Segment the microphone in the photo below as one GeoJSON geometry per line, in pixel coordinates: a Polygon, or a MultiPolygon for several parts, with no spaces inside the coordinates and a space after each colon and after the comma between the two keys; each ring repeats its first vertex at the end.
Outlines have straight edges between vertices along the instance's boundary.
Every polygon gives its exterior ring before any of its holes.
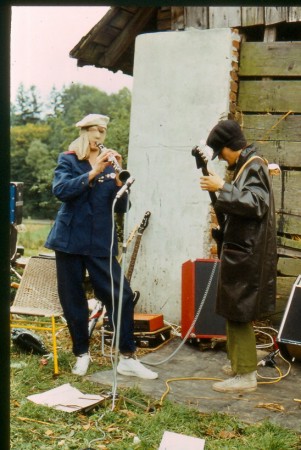
{"type": "Polygon", "coordinates": [[[134,178],[130,176],[126,181],[125,183],[117,193],[115,198],[118,199],[126,192],[128,191],[129,187],[133,184],[135,180],[134,178]]]}

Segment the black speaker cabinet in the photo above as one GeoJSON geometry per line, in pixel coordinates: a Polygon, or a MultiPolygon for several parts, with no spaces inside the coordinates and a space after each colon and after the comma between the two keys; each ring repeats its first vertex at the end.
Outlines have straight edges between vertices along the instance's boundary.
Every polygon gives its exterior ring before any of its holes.
{"type": "Polygon", "coordinates": [[[182,266],[182,288],[181,311],[181,334],[184,339],[193,322],[199,310],[201,304],[203,304],[197,320],[188,337],[189,339],[219,338],[224,338],[226,334],[226,322],[224,318],[215,313],[215,307],[217,288],[217,283],[220,261],[211,259],[199,259],[192,261],[186,261],[182,266]],[[206,296],[205,296],[209,283],[211,278],[211,283],[206,296]]]}
{"type": "Polygon", "coordinates": [[[296,280],[293,286],[278,333],[276,341],[283,356],[287,358],[301,360],[301,328],[300,324],[301,312],[301,275],[299,275],[296,280]]]}

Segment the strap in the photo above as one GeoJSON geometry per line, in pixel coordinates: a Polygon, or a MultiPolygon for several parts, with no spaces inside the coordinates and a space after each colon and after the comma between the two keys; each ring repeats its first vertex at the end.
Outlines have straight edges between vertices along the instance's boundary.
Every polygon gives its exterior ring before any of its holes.
{"type": "Polygon", "coordinates": [[[267,160],[264,159],[257,155],[255,155],[245,162],[245,164],[241,167],[234,180],[232,181],[235,182],[237,180],[242,173],[243,171],[246,167],[248,165],[255,159],[259,159],[265,163],[266,165],[268,164],[267,160]]]}

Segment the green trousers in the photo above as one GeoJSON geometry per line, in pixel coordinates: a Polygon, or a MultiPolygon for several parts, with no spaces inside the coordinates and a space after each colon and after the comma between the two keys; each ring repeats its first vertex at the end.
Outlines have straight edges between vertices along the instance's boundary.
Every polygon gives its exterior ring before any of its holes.
{"type": "Polygon", "coordinates": [[[244,323],[227,320],[226,326],[227,336],[227,353],[233,371],[238,374],[245,374],[251,372],[256,371],[257,367],[256,341],[252,323],[244,323]]]}

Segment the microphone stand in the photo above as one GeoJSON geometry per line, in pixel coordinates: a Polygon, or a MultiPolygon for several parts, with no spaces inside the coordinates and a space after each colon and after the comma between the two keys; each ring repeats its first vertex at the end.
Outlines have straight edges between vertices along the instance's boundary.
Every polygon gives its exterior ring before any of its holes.
{"type": "MultiPolygon", "coordinates": [[[[126,257],[127,245],[126,238],[128,231],[128,214],[130,202],[130,192],[129,187],[134,181],[133,177],[131,181],[132,182],[128,183],[127,190],[128,193],[126,211],[124,221],[123,239],[122,248],[122,259],[121,268],[120,283],[119,292],[118,309],[116,329],[115,347],[115,351],[113,369],[113,388],[112,395],[113,393],[112,406],[112,410],[114,410],[115,404],[115,400],[117,392],[117,369],[119,349],[120,335],[120,328],[122,312],[122,305],[124,284],[125,268],[126,257]]],[[[122,189],[126,186],[126,182],[125,184],[122,189]]]]}

